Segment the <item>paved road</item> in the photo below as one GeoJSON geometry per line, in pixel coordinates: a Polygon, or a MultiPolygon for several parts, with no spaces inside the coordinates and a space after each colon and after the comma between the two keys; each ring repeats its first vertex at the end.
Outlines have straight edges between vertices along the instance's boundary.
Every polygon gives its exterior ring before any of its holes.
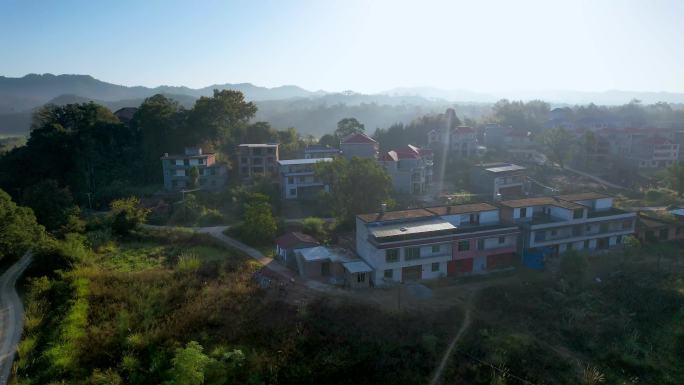
{"type": "Polygon", "coordinates": [[[30,264],[33,256],[28,252],[17,262],[5,271],[0,278],[0,385],[7,385],[10,374],[17,346],[21,336],[23,325],[23,306],[15,288],[16,281],[30,264]]]}

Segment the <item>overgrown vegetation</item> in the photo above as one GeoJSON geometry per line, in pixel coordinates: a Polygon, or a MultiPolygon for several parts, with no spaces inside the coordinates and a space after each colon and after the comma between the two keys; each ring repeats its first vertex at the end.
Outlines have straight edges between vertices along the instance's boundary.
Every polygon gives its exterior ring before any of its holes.
{"type": "Polygon", "coordinates": [[[638,254],[630,253],[625,264],[621,255],[599,255],[592,262],[597,268],[588,270],[580,255],[572,255],[562,266],[560,274],[565,280],[535,280],[523,285],[513,285],[487,289],[482,293],[477,305],[480,322],[471,330],[462,348],[453,356],[446,383],[503,384],[543,383],[548,384],[681,384],[684,380],[684,367],[680,364],[684,358],[684,268],[680,246],[671,246],[668,269],[658,269],[654,250],[645,247],[638,254]]]}

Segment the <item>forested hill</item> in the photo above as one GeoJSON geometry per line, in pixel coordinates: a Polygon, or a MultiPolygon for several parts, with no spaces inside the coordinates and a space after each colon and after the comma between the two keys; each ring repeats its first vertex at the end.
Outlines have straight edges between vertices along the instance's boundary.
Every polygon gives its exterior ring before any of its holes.
{"type": "Polygon", "coordinates": [[[26,135],[28,131],[33,110],[47,103],[61,105],[93,101],[114,111],[123,107],[137,107],[148,97],[159,93],[177,101],[186,108],[191,108],[199,97],[212,95],[214,89],[229,89],[241,91],[247,100],[254,101],[260,110],[257,119],[267,121],[276,128],[296,127],[301,133],[319,136],[334,130],[337,122],[344,117],[355,116],[363,121],[371,130],[377,127],[387,127],[395,123],[406,123],[427,113],[442,112],[448,105],[446,101],[415,96],[367,95],[352,92],[328,93],[321,91],[309,91],[299,87],[289,85],[271,88],[256,86],[250,83],[228,84],[217,84],[197,89],[185,87],[163,86],[152,88],[139,86],[129,87],[105,82],[86,75],[41,75],[31,74],[20,78],[0,77],[0,135],[26,135]]]}
{"type": "Polygon", "coordinates": [[[214,89],[230,89],[240,91],[244,94],[246,98],[253,101],[285,99],[290,98],[315,96],[322,93],[308,91],[296,86],[283,86],[271,88],[261,87],[249,83],[229,84],[215,84],[203,88],[195,89],[186,87],[162,86],[151,88],[141,86],[129,87],[105,82],[88,75],[74,75],[30,74],[20,78],[14,78],[0,76],[0,113],[15,112],[23,112],[42,105],[61,95],[73,95],[91,100],[110,102],[132,99],[142,99],[157,94],[184,95],[195,98],[202,96],[210,96],[214,89]]]}

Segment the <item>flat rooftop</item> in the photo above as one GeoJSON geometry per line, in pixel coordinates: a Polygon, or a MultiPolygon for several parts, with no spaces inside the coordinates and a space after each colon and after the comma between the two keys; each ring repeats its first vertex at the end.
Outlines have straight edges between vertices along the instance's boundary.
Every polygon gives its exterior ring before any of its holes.
{"type": "Polygon", "coordinates": [[[500,166],[493,167],[487,168],[484,170],[492,173],[501,173],[517,171],[526,170],[526,168],[522,166],[511,164],[512,165],[500,166]]]}
{"type": "Polygon", "coordinates": [[[555,196],[559,199],[576,202],[577,201],[590,200],[607,198],[611,198],[611,196],[602,193],[592,192],[588,192],[584,193],[570,194],[555,196]]]}
{"type": "Polygon", "coordinates": [[[278,164],[283,165],[289,165],[310,164],[314,164],[320,162],[328,162],[334,160],[331,158],[310,158],[306,159],[302,158],[303,159],[278,160],[278,164]]]}
{"type": "Polygon", "coordinates": [[[572,210],[577,209],[584,208],[585,206],[572,202],[565,200],[559,199],[552,197],[538,197],[534,198],[530,198],[501,201],[500,205],[512,208],[517,208],[537,206],[543,206],[547,205],[559,207],[572,210]]]}
{"type": "Polygon", "coordinates": [[[466,204],[447,206],[429,207],[425,209],[432,212],[438,215],[451,215],[481,212],[484,211],[490,211],[497,210],[497,207],[491,204],[487,203],[476,203],[472,204],[466,204]]]}
{"type": "Polygon", "coordinates": [[[447,221],[440,218],[433,218],[431,219],[423,220],[406,223],[398,223],[375,227],[369,229],[371,235],[377,239],[389,238],[399,236],[408,236],[434,232],[455,231],[456,227],[447,221]]]}
{"type": "Polygon", "coordinates": [[[280,145],[276,143],[261,143],[259,144],[240,144],[239,147],[247,147],[251,148],[266,147],[277,147],[280,145]]]}

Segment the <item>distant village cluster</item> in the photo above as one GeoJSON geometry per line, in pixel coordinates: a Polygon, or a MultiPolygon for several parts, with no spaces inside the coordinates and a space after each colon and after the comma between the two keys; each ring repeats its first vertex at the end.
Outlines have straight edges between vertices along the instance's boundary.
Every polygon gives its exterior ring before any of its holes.
{"type": "MultiPolygon", "coordinates": [[[[314,165],[320,162],[329,162],[338,157],[372,159],[382,166],[391,180],[394,193],[420,197],[439,194],[434,166],[435,154],[471,161],[468,190],[480,198],[478,203],[429,205],[411,209],[391,211],[383,204],[377,211],[356,216],[353,245],[348,248],[325,246],[312,236],[297,232],[288,232],[276,240],[277,255],[282,262],[303,277],[338,282],[350,287],[369,287],[409,281],[483,273],[511,268],[521,264],[530,268],[541,268],[545,262],[568,251],[595,252],[622,246],[627,236],[635,235],[642,241],[684,239],[684,212],[674,214],[674,220],[665,220],[615,208],[612,196],[595,192],[560,195],[549,189],[535,196],[525,164],[543,164],[547,159],[530,133],[497,124],[488,124],[479,130],[465,125],[447,126],[429,131],[423,147],[412,144],[382,152],[376,140],[362,132],[356,132],[340,139],[339,148],[310,143],[296,159],[281,159],[278,143],[240,143],[233,173],[245,182],[258,176],[272,177],[279,186],[282,200],[310,201],[331,188],[316,176],[314,165]],[[505,151],[511,162],[485,162],[481,159],[488,150],[505,151]]],[[[672,130],[615,128],[604,122],[592,122],[576,127],[563,119],[564,109],[554,109],[548,122],[549,128],[563,128],[578,139],[590,131],[595,139],[588,154],[597,162],[619,159],[636,168],[665,168],[677,162],[684,133],[672,130]]],[[[227,165],[198,147],[188,147],[183,154],[164,154],[161,159],[165,189],[172,191],[184,191],[190,187],[190,168],[198,169],[199,189],[220,190],[228,184],[229,170],[227,165]]],[[[457,119],[453,109],[446,111],[447,122],[457,119]]]]}

